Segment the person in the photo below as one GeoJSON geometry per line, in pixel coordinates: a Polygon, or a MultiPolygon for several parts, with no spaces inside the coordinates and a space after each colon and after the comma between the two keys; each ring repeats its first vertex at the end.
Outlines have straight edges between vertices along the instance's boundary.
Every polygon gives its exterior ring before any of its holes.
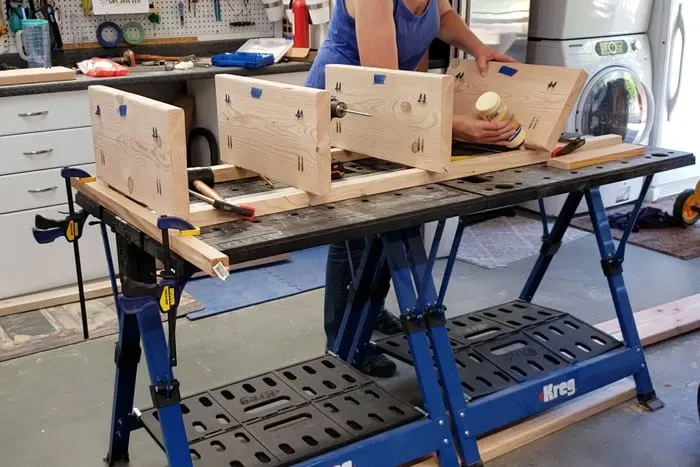
{"type": "MultiPolygon", "coordinates": [[[[325,89],[325,65],[340,64],[415,71],[426,55],[433,40],[438,38],[472,55],[475,59],[482,74],[486,73],[489,61],[511,62],[515,60],[483,44],[453,9],[448,0],[336,0],[326,38],[320,48],[306,79],[306,87],[325,89]]],[[[341,325],[354,272],[360,262],[366,239],[359,239],[330,245],[327,259],[324,304],[324,326],[328,348],[332,349],[341,325]]],[[[454,115],[453,120],[453,137],[468,141],[490,144],[504,144],[515,129],[507,122],[490,122],[465,115],[454,115]]],[[[368,375],[380,377],[389,377],[396,373],[396,364],[372,347],[361,362],[354,362],[357,368],[368,375]]],[[[388,335],[399,333],[402,329],[400,321],[383,307],[375,326],[375,330],[388,335]]]]}

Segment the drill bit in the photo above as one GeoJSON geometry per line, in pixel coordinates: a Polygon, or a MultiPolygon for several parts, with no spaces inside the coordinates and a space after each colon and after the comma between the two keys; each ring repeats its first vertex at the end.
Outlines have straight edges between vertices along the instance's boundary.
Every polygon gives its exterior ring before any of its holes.
{"type": "Polygon", "coordinates": [[[331,99],[331,118],[343,118],[346,114],[350,114],[368,117],[372,117],[371,114],[347,108],[347,103],[343,102],[336,99],[331,99]]]}

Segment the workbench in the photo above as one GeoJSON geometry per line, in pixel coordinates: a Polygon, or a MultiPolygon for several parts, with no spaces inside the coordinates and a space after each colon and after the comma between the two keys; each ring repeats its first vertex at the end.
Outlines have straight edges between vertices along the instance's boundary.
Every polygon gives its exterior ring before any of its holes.
{"type": "MultiPolygon", "coordinates": [[[[252,221],[238,220],[201,228],[199,239],[227,256],[231,264],[360,237],[372,238],[358,268],[344,322],[334,350],[313,360],[208,390],[196,382],[176,379],[169,364],[168,349],[157,306],[134,314],[133,298],[115,294],[120,306],[120,335],[115,351],[116,371],[114,401],[107,461],[113,463],[139,454],[129,451],[129,433],[144,426],[161,446],[172,466],[246,465],[369,466],[408,464],[436,452],[441,466],[481,465],[475,438],[629,376],[634,375],[640,404],[651,410],[662,408],[649,376],[621,272],[629,231],[615,247],[598,186],[645,176],[642,198],[654,174],[695,163],[693,154],[649,147],[644,155],[573,170],[557,169],[542,163],[268,215],[252,221]],[[458,318],[446,319],[443,303],[463,226],[499,209],[562,193],[569,197],[550,232],[543,221],[543,247],[520,296],[502,306],[464,315],[459,309],[450,312],[458,318]],[[580,200],[586,197],[601,256],[602,271],[608,281],[623,337],[621,342],[599,332],[589,333],[588,325],[561,311],[538,306],[532,301],[580,200]],[[424,404],[417,409],[399,400],[347,365],[372,344],[414,365],[424,404]],[[372,317],[380,307],[374,286],[391,277],[406,333],[370,343],[372,317]],[[434,285],[431,272],[445,219],[457,216],[460,222],[441,286],[434,285]],[[149,369],[154,407],[133,409],[136,370],[142,343],[149,369]],[[437,220],[438,230],[432,249],[425,251],[419,232],[420,225],[437,220]],[[563,352],[535,339],[557,323],[562,325],[564,339],[553,339],[563,352]],[[527,347],[508,355],[488,353],[516,341],[527,347]],[[469,337],[495,327],[497,331],[469,343],[469,337]],[[599,343],[601,348],[581,352],[591,342],[599,343]],[[273,408],[263,406],[265,400],[277,401],[273,408]],[[501,382],[492,378],[501,372],[501,382]]],[[[168,263],[184,279],[198,269],[177,255],[165,256],[163,243],[135,227],[83,192],[77,193],[76,203],[116,233],[120,277],[152,285],[155,280],[155,259],[168,263]]],[[[257,194],[265,187],[261,180],[245,179],[216,185],[218,189],[257,194]]],[[[371,169],[372,161],[347,164],[348,178],[371,169]]],[[[641,197],[633,208],[639,213],[641,197]]]]}

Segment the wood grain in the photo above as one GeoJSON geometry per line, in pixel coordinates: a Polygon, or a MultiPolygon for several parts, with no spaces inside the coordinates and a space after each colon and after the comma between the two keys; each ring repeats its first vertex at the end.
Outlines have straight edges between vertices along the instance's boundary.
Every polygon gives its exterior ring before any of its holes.
{"type": "MultiPolygon", "coordinates": [[[[93,182],[82,182],[76,179],[72,179],[72,186],[78,191],[106,208],[156,241],[160,242],[162,238],[161,233],[157,226],[157,220],[159,215],[125,196],[119,192],[111,188],[99,179],[93,182]]],[[[212,276],[216,275],[214,268],[219,263],[228,268],[229,264],[229,257],[195,237],[187,237],[181,236],[176,232],[170,232],[170,247],[176,254],[204,272],[212,276]]]]}
{"type": "MultiPolygon", "coordinates": [[[[77,283],[73,285],[52,289],[30,294],[0,300],[0,316],[4,316],[26,312],[48,307],[52,307],[79,301],[79,297],[77,283]]],[[[112,294],[111,282],[107,279],[103,280],[89,281],[84,283],[85,299],[91,299],[103,297],[112,294]]]]}
{"type": "MultiPolygon", "coordinates": [[[[520,423],[486,436],[478,440],[478,446],[483,463],[487,462],[600,413],[635,397],[636,391],[632,378],[626,378],[573,400],[565,404],[520,423]]],[[[634,313],[635,320],[642,344],[646,347],[695,330],[700,329],[700,293],[659,306],[634,313]]],[[[614,319],[595,326],[616,337],[621,337],[618,319],[614,319]]],[[[416,467],[438,467],[437,461],[434,457],[412,465],[416,467]]]]}
{"type": "MultiPolygon", "coordinates": [[[[508,153],[477,157],[473,159],[451,163],[452,169],[447,173],[438,173],[416,168],[409,168],[392,171],[357,176],[332,182],[331,190],[327,195],[315,196],[295,188],[284,188],[263,193],[226,198],[230,203],[251,205],[256,209],[256,217],[318,205],[331,203],[434,183],[521,166],[544,162],[550,157],[548,153],[525,150],[508,153]]],[[[190,208],[192,221],[200,227],[231,221],[231,217],[216,210],[204,203],[193,203],[190,208]]]]}
{"type": "Polygon", "coordinates": [[[454,78],[448,75],[341,65],[327,65],[326,70],[326,88],[351,109],[371,114],[371,117],[347,114],[343,119],[335,119],[331,124],[331,146],[365,155],[435,172],[447,172],[450,164],[452,137],[452,105],[454,78]]]}
{"type": "Polygon", "coordinates": [[[187,172],[185,121],[184,110],[178,107],[106,86],[97,85],[88,87],[97,178],[129,197],[161,214],[176,216],[187,219],[189,215],[189,197],[187,189],[187,172]]]}
{"type": "Polygon", "coordinates": [[[29,84],[45,82],[67,81],[76,79],[76,72],[72,69],[60,66],[48,68],[31,68],[11,70],[4,70],[0,71],[0,86],[7,85],[29,84]]]}
{"type": "Polygon", "coordinates": [[[584,70],[561,67],[516,63],[500,64],[491,62],[487,75],[482,77],[474,60],[453,59],[448,67],[447,74],[458,77],[455,82],[454,109],[455,114],[477,115],[474,105],[479,96],[486,91],[496,91],[522,124],[526,132],[526,148],[553,151],[576,101],[582,90],[588,75],[584,70]],[[512,69],[517,71],[511,77],[502,71],[512,69]],[[549,83],[557,83],[553,88],[549,83]]]}
{"type": "Polygon", "coordinates": [[[595,149],[577,151],[573,153],[558,157],[552,158],[547,162],[548,166],[560,169],[569,170],[581,168],[594,165],[643,155],[646,151],[645,147],[627,143],[623,143],[613,146],[603,147],[595,149]]]}
{"type": "Polygon", "coordinates": [[[221,160],[235,166],[253,171],[270,179],[280,181],[313,194],[324,194],[330,191],[330,93],[326,91],[248,77],[231,75],[216,75],[215,80],[221,154],[221,160]]]}

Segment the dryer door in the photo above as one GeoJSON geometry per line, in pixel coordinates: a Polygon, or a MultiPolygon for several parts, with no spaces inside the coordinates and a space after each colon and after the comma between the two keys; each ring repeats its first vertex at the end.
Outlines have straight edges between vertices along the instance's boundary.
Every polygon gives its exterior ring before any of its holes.
{"type": "Polygon", "coordinates": [[[654,105],[652,91],[640,81],[638,75],[628,68],[620,66],[612,66],[603,69],[593,76],[585,87],[578,104],[576,115],[576,129],[579,134],[596,136],[607,134],[619,134],[625,142],[636,144],[646,144],[654,120],[654,105]]]}

